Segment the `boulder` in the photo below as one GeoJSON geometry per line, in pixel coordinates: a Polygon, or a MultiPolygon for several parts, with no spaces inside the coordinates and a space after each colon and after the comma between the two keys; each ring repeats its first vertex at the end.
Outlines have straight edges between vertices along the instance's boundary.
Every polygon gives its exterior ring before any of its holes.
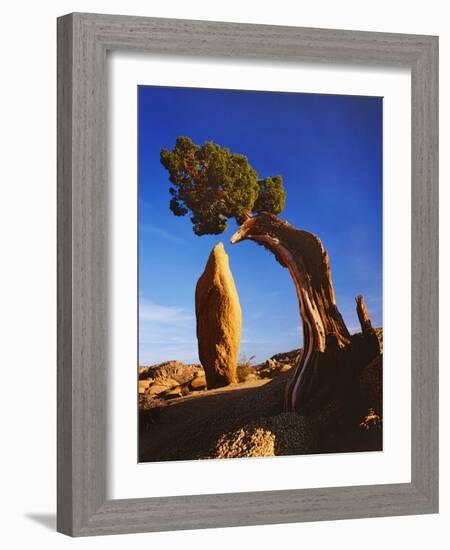
{"type": "Polygon", "coordinates": [[[203,379],[205,375],[203,369],[201,370],[199,370],[194,373],[194,378],[203,377],[203,379]]]}
{"type": "Polygon", "coordinates": [[[141,394],[147,392],[148,388],[149,389],[151,382],[152,381],[146,380],[139,380],[139,393],[141,394]]]}
{"type": "Polygon", "coordinates": [[[267,368],[272,369],[274,369],[278,367],[278,361],[274,359],[268,359],[266,362],[266,364],[267,368]]]}
{"type": "Polygon", "coordinates": [[[196,372],[201,371],[200,365],[187,365],[177,361],[173,360],[151,366],[149,373],[149,376],[159,381],[165,379],[172,379],[176,380],[178,384],[183,384],[189,381],[195,376],[196,372]]]}
{"type": "Polygon", "coordinates": [[[280,373],[284,373],[288,371],[292,368],[292,365],[288,364],[284,364],[279,370],[280,373]]]}
{"type": "Polygon", "coordinates": [[[195,295],[197,324],[197,333],[199,357],[205,372],[208,389],[220,387],[237,382],[237,361],[240,343],[242,319],[239,299],[232,274],[230,270],[228,257],[221,242],[211,252],[204,271],[197,283],[195,295]]]}
{"type": "Polygon", "coordinates": [[[303,349],[302,351],[301,347],[300,349],[295,349],[288,352],[284,352],[276,354],[271,357],[272,360],[275,360],[282,363],[297,364],[301,357],[303,349]]]}
{"type": "Polygon", "coordinates": [[[182,397],[183,393],[181,388],[177,387],[164,394],[164,399],[169,399],[167,400],[174,399],[180,397],[182,397]]]}
{"type": "Polygon", "coordinates": [[[193,390],[198,390],[206,388],[206,378],[203,376],[198,376],[193,379],[190,383],[190,388],[193,390]]]}
{"type": "Polygon", "coordinates": [[[314,425],[309,419],[293,413],[282,413],[274,416],[258,419],[250,422],[236,429],[221,435],[216,442],[214,446],[208,453],[211,458],[230,458],[253,457],[305,454],[317,452],[317,436],[314,425]]]}
{"type": "Polygon", "coordinates": [[[152,395],[159,395],[163,393],[168,391],[170,389],[168,386],[159,384],[154,384],[149,387],[147,394],[152,395]]]}
{"type": "Polygon", "coordinates": [[[156,385],[165,386],[167,390],[168,389],[175,387],[179,385],[179,383],[176,379],[172,378],[157,378],[155,379],[155,383],[156,385]]]}
{"type": "Polygon", "coordinates": [[[244,382],[250,382],[254,381],[259,380],[259,376],[255,373],[250,373],[246,375],[244,379],[244,382]]]}
{"type": "Polygon", "coordinates": [[[140,380],[144,380],[148,378],[149,376],[149,372],[150,368],[141,366],[140,368],[139,366],[139,378],[140,380]]]}

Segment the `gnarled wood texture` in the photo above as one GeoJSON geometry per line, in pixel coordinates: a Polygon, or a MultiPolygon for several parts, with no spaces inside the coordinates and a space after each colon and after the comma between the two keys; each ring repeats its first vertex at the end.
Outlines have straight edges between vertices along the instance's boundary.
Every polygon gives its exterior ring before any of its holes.
{"type": "Polygon", "coordinates": [[[361,368],[380,352],[380,346],[377,335],[373,329],[362,297],[357,297],[358,313],[362,328],[362,334],[351,336],[337,307],[331,276],[329,258],[319,238],[312,233],[297,229],[271,213],[263,213],[245,220],[230,242],[236,243],[245,239],[252,240],[270,250],[282,266],[287,267],[294,282],[298,299],[303,328],[303,353],[290,383],[286,389],[286,409],[306,414],[318,410],[323,403],[334,397],[350,401],[354,399],[358,389],[358,377],[361,368]]]}
{"type": "Polygon", "coordinates": [[[373,332],[373,328],[370,319],[365,303],[364,297],[361,295],[356,296],[357,312],[358,317],[361,327],[363,335],[368,335],[373,332]]]}

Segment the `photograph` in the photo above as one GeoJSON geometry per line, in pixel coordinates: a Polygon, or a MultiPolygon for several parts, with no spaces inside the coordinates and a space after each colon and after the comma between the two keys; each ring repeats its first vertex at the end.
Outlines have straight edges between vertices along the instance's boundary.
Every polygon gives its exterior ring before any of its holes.
{"type": "Polygon", "coordinates": [[[138,111],[139,359],[138,366],[139,462],[378,451],[383,449],[382,371],[382,197],[383,178],[382,139],[383,99],[376,97],[174,87],[138,86],[138,111]]]}

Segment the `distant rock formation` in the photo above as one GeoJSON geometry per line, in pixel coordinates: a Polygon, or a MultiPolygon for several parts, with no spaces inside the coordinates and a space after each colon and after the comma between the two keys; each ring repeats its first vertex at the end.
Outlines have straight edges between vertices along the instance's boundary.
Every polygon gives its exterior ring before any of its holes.
{"type": "Polygon", "coordinates": [[[232,274],[229,267],[229,259],[221,242],[215,246],[210,255],[203,273],[197,283],[195,295],[197,326],[197,333],[199,356],[201,363],[204,367],[208,389],[220,387],[237,382],[237,361],[240,343],[242,319],[239,299],[232,274]]]}
{"type": "Polygon", "coordinates": [[[183,384],[191,380],[202,368],[198,365],[188,365],[175,360],[171,360],[149,367],[142,367],[139,371],[139,378],[142,380],[151,378],[159,383],[165,383],[167,379],[174,379],[179,384],[183,384]]]}

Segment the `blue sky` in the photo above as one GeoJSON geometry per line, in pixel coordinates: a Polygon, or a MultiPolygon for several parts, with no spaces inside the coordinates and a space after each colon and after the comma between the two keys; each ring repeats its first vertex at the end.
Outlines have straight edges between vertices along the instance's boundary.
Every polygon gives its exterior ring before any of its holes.
{"type": "Polygon", "coordinates": [[[261,178],[282,174],[287,195],[286,206],[280,217],[297,227],[318,234],[329,253],[337,303],[350,331],[358,329],[354,297],[363,293],[375,326],[382,325],[382,99],[370,97],[139,86],[138,116],[139,150],[139,364],[151,364],[172,359],[188,362],[198,362],[195,322],[194,292],[196,283],[215,244],[222,241],[228,254],[243,313],[242,354],[261,362],[276,353],[302,346],[301,326],[294,286],[287,270],[282,268],[270,253],[248,240],[232,246],[228,241],[237,227],[233,220],[223,235],[198,237],[193,233],[189,216],[175,217],[169,209],[169,183],[166,171],[158,161],[162,147],[173,148],[177,136],[184,135],[201,144],[210,140],[246,156],[261,178]]]}

